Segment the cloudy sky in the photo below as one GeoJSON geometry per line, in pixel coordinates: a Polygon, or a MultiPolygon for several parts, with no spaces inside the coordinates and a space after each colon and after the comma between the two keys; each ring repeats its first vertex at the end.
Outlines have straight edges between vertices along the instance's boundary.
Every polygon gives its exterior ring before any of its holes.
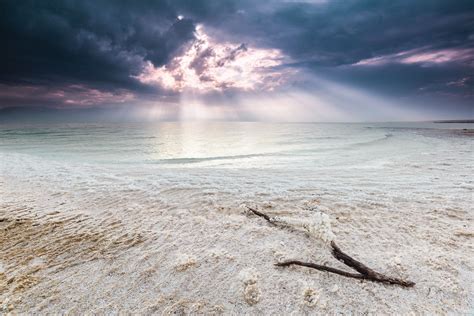
{"type": "Polygon", "coordinates": [[[179,119],[313,121],[400,120],[472,118],[474,99],[474,0],[323,0],[303,1],[281,0],[258,1],[242,0],[147,0],[136,1],[76,0],[1,0],[0,5],[0,27],[3,43],[0,53],[0,107],[6,113],[19,108],[27,112],[39,108],[70,110],[87,109],[88,113],[105,109],[153,120],[174,120],[179,119]]]}

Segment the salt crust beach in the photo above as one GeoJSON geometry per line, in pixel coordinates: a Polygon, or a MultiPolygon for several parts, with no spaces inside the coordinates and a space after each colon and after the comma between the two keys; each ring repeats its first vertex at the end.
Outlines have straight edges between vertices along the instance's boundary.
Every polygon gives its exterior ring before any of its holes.
{"type": "MultiPolygon", "coordinates": [[[[465,167],[444,161],[444,166],[434,158],[418,168],[427,168],[416,180],[408,181],[396,159],[391,161],[392,167],[365,167],[365,178],[353,171],[345,178],[334,169],[318,170],[320,180],[311,174],[312,181],[303,181],[296,186],[284,171],[246,169],[166,168],[141,170],[105,167],[91,164],[57,162],[28,154],[4,150],[1,154],[0,201],[0,313],[25,314],[110,314],[121,313],[144,314],[383,314],[468,314],[473,312],[473,251],[472,180],[464,177],[471,166],[472,144],[468,138],[458,138],[462,145],[452,156],[464,159],[465,167]],[[381,273],[417,282],[413,289],[351,279],[302,267],[275,268],[274,263],[287,259],[296,259],[349,269],[332,257],[326,244],[302,231],[272,226],[247,211],[246,205],[258,208],[270,215],[309,221],[323,213],[329,218],[331,231],[339,247],[381,273]],[[159,182],[154,189],[143,189],[151,178],[159,182]],[[432,180],[444,174],[456,180],[432,180]],[[379,180],[374,177],[375,173],[384,175],[379,180]],[[332,187],[332,182],[344,182],[332,187]]],[[[411,156],[409,164],[416,164],[416,159],[411,156]]]]}

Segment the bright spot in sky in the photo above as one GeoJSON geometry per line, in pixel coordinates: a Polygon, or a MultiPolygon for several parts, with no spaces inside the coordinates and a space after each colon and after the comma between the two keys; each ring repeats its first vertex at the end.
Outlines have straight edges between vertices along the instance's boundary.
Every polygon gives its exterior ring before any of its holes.
{"type": "Polygon", "coordinates": [[[149,61],[144,71],[137,77],[143,84],[158,85],[166,89],[178,92],[198,92],[202,93],[232,89],[247,91],[270,91],[286,82],[286,81],[294,71],[289,69],[284,70],[276,68],[289,60],[277,49],[252,48],[246,45],[227,42],[218,42],[206,34],[202,26],[198,26],[195,33],[196,39],[185,49],[181,55],[174,57],[168,64],[157,68],[149,61]]]}

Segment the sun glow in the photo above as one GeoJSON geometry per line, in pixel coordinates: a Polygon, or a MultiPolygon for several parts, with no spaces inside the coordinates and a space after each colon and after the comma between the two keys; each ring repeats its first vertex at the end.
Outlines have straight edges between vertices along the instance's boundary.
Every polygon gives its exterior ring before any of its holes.
{"type": "Polygon", "coordinates": [[[148,61],[145,71],[137,77],[142,83],[159,86],[177,92],[198,92],[202,93],[232,89],[247,91],[271,91],[285,82],[292,71],[278,69],[276,68],[289,60],[278,49],[269,49],[253,48],[246,45],[227,42],[219,43],[206,34],[202,26],[197,26],[195,34],[196,38],[181,55],[175,57],[167,64],[158,68],[148,61]]]}
{"type": "MultiPolygon", "coordinates": [[[[137,77],[142,83],[163,88],[178,94],[179,101],[173,105],[150,105],[139,114],[151,120],[205,121],[286,121],[297,122],[320,121],[359,121],[366,117],[375,120],[383,120],[395,115],[399,117],[417,117],[418,113],[401,109],[392,101],[352,87],[336,83],[310,73],[283,66],[291,60],[276,49],[254,48],[244,44],[218,41],[206,32],[202,26],[197,26],[195,33],[195,39],[165,65],[157,68],[149,61],[144,72],[137,77]],[[292,88],[289,83],[296,82],[296,78],[310,83],[314,90],[292,88]],[[223,93],[230,91],[237,93],[223,93]]],[[[397,58],[406,58],[413,55],[401,54],[397,58]]]]}
{"type": "Polygon", "coordinates": [[[365,91],[323,79],[313,78],[315,86],[319,87],[317,91],[310,91],[298,89],[285,90],[247,94],[243,94],[231,98],[221,95],[219,99],[207,100],[196,94],[182,94],[179,103],[169,104],[150,104],[145,107],[136,108],[136,114],[140,120],[159,121],[167,120],[188,122],[193,121],[249,121],[282,122],[357,122],[366,120],[379,121],[389,120],[394,117],[404,120],[411,119],[420,120],[426,117],[426,112],[421,113],[417,110],[403,108],[394,100],[365,91]]]}

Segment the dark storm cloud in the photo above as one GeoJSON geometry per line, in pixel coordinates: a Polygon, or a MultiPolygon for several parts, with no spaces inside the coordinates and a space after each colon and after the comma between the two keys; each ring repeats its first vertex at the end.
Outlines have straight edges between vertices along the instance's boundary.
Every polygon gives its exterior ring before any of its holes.
{"type": "MultiPolygon", "coordinates": [[[[286,66],[317,76],[322,76],[362,88],[372,89],[377,92],[403,96],[443,95],[458,100],[473,99],[474,82],[472,72],[474,68],[474,2],[470,0],[391,0],[324,0],[302,1],[198,0],[86,1],[75,0],[25,1],[3,0],[0,4],[0,27],[3,47],[0,51],[0,84],[5,93],[0,93],[0,106],[15,105],[15,98],[11,93],[21,86],[41,86],[46,93],[42,100],[61,91],[73,91],[77,98],[88,93],[89,88],[99,95],[111,94],[118,99],[131,93],[139,98],[144,95],[170,93],[140,83],[134,76],[140,74],[149,61],[155,68],[165,64],[180,52],[184,45],[194,38],[196,25],[201,23],[219,40],[247,44],[241,47],[277,48],[295,62],[286,66]],[[406,60],[396,55],[404,52],[414,52],[406,60]],[[436,57],[441,50],[447,56],[436,57]]],[[[197,72],[206,67],[203,56],[192,65],[197,72]]],[[[28,104],[34,103],[34,98],[29,98],[28,104]]]]}
{"type": "Polygon", "coordinates": [[[234,13],[223,16],[216,15],[207,22],[226,34],[246,42],[258,45],[279,48],[294,59],[293,66],[315,74],[379,93],[400,97],[444,97],[446,101],[461,102],[465,113],[468,102],[474,102],[474,2],[470,0],[449,1],[445,0],[409,0],[387,1],[361,0],[328,0],[324,1],[273,1],[259,4],[245,3],[234,4],[234,13]],[[379,63],[372,61],[379,58],[379,63]],[[457,81],[463,84],[452,84],[457,81]]]}
{"type": "Polygon", "coordinates": [[[474,3],[470,0],[449,1],[445,0],[421,0],[415,1],[405,0],[391,1],[357,0],[328,0],[326,1],[273,1],[257,4],[250,2],[236,2],[228,6],[234,9],[233,14],[214,15],[208,18],[208,23],[225,30],[234,36],[241,36],[259,44],[280,48],[298,60],[310,60],[321,65],[338,65],[351,64],[363,59],[395,52],[428,46],[432,48],[461,47],[474,47],[474,3]]]}
{"type": "Polygon", "coordinates": [[[22,1],[14,1],[6,0],[0,2],[0,24],[3,48],[0,52],[0,80],[4,83],[52,83],[77,82],[113,88],[138,88],[138,83],[130,77],[139,73],[146,60],[156,65],[162,65],[184,43],[193,38],[194,23],[187,19],[178,20],[175,9],[163,1],[72,1],[65,0],[39,1],[30,0],[22,1]]]}

